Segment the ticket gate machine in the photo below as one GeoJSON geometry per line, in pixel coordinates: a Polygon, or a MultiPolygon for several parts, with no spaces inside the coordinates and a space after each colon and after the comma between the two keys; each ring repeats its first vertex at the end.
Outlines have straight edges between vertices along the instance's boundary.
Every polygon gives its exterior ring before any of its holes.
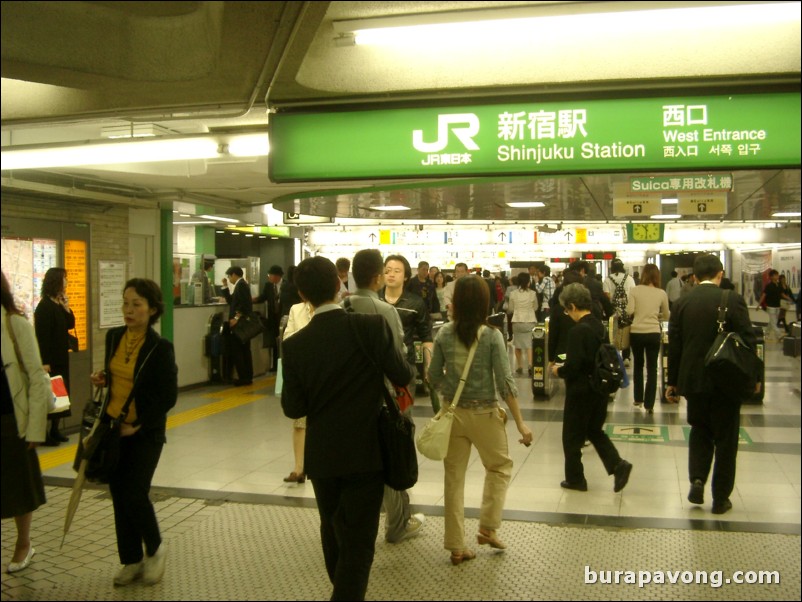
{"type": "Polygon", "coordinates": [[[533,364],[532,387],[533,399],[550,399],[553,389],[552,376],[549,369],[548,345],[549,317],[542,323],[538,323],[532,330],[533,364]]]}

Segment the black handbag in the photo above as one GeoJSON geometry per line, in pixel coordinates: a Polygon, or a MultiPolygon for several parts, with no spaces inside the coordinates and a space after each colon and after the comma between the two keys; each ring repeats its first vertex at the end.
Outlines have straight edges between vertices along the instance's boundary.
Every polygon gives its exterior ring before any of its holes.
{"type": "Polygon", "coordinates": [[[383,480],[386,485],[398,491],[406,490],[414,486],[418,479],[418,462],[415,444],[415,425],[412,419],[401,412],[396,401],[385,386],[383,373],[371,355],[366,349],[354,325],[349,324],[357,342],[363,353],[378,373],[381,389],[383,393],[385,402],[379,410],[378,419],[378,434],[383,467],[383,480]]]}
{"type": "Polygon", "coordinates": [[[84,441],[84,452],[87,463],[85,471],[85,476],[88,481],[107,484],[116,469],[120,456],[121,422],[118,418],[108,421],[102,420],[98,425],[92,435],[84,441]]]}
{"type": "Polygon", "coordinates": [[[93,412],[97,412],[94,424],[88,434],[79,441],[76,463],[79,469],[80,465],[79,458],[86,461],[85,476],[88,481],[105,484],[109,482],[118,465],[120,456],[121,425],[125,420],[134,397],[132,389],[118,417],[113,419],[105,414],[110,395],[108,395],[105,403],[98,405],[96,399],[90,404],[92,408],[84,411],[84,420],[93,412]]]}
{"type": "Polygon", "coordinates": [[[67,334],[68,346],[68,350],[74,352],[79,352],[79,341],[78,337],[68,332],[67,334]]]}
{"type": "Polygon", "coordinates": [[[395,401],[382,382],[381,386],[385,396],[385,403],[380,410],[378,418],[379,441],[382,457],[384,482],[388,486],[398,491],[406,490],[414,486],[418,479],[418,464],[415,443],[415,425],[411,418],[401,413],[395,401]]]}
{"type": "Polygon", "coordinates": [[[724,331],[729,290],[724,290],[718,310],[718,333],[711,347],[705,357],[705,375],[713,386],[724,393],[725,398],[734,401],[739,401],[749,397],[753,394],[761,371],[762,360],[758,357],[755,351],[747,346],[738,333],[724,331]]]}
{"type": "Polygon", "coordinates": [[[94,427],[95,423],[101,415],[103,407],[102,394],[104,389],[97,387],[93,398],[84,406],[78,444],[73,464],[73,470],[78,471],[85,452],[84,445],[84,441],[88,436],[94,427]]]}
{"type": "Polygon", "coordinates": [[[241,314],[231,331],[239,340],[243,344],[249,341],[263,332],[264,328],[258,314],[252,312],[248,314],[241,314]]]}

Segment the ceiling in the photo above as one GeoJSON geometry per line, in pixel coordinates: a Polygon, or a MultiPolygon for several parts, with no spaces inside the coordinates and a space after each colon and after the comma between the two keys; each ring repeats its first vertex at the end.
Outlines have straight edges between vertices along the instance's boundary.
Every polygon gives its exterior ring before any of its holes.
{"type": "MultiPolygon", "coordinates": [[[[503,96],[545,98],[558,94],[584,98],[649,93],[779,90],[800,91],[800,26],[798,1],[795,19],[734,24],[716,18],[674,26],[658,18],[646,29],[631,27],[623,17],[633,11],[691,4],[703,7],[751,4],[734,2],[52,2],[3,2],[2,7],[2,145],[6,146],[99,140],[104,126],[156,123],[172,135],[211,132],[266,131],[270,112],[355,106],[449,103],[503,96]],[[482,9],[530,11],[569,19],[538,39],[510,40],[489,52],[478,43],[429,53],[418,44],[399,50],[341,44],[336,29],[340,21],[379,17],[482,9]]],[[[84,168],[2,171],[3,193],[111,204],[162,207],[178,202],[200,206],[202,211],[257,221],[266,203],[285,211],[344,218],[395,219],[370,208],[379,200],[403,197],[411,208],[403,219],[559,222],[613,220],[613,190],[628,174],[428,181],[404,180],[275,185],[269,181],[267,157],[255,159],[178,161],[84,168]],[[512,209],[505,203],[534,197],[547,203],[544,209],[512,209]]],[[[766,220],[779,209],[800,211],[800,170],[736,171],[726,214],[693,219],[766,220]]]]}

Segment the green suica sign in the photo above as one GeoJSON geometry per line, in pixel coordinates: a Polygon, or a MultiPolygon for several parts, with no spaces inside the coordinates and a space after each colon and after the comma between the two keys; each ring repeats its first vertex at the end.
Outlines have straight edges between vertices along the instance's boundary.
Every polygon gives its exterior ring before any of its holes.
{"type": "Polygon", "coordinates": [[[460,107],[420,108],[320,113],[275,113],[270,120],[270,177],[275,182],[313,180],[366,179],[552,173],[577,173],[644,170],[694,170],[749,169],[765,167],[798,167],[800,163],[800,94],[793,93],[746,95],[518,103],[460,107]]]}

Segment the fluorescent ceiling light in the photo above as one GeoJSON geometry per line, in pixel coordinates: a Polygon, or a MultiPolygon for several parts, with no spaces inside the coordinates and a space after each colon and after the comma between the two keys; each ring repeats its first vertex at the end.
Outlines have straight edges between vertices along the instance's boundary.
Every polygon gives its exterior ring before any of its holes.
{"type": "Polygon", "coordinates": [[[155,124],[127,124],[118,126],[106,126],[101,128],[101,137],[112,139],[162,136],[171,134],[171,130],[155,124]]]}
{"type": "Polygon", "coordinates": [[[206,221],[176,221],[172,222],[175,225],[214,225],[214,222],[206,221]]]}
{"type": "Polygon", "coordinates": [[[209,215],[201,215],[200,217],[202,218],[229,223],[239,223],[239,220],[235,219],[209,215]]]}
{"type": "Polygon", "coordinates": [[[545,207],[545,203],[536,201],[530,202],[510,202],[506,203],[509,207],[516,208],[538,208],[545,207]]]}
{"type": "Polygon", "coordinates": [[[246,156],[268,156],[270,147],[267,133],[257,133],[255,134],[239,135],[231,138],[228,143],[228,154],[239,157],[246,156]]]}
{"type": "Polygon", "coordinates": [[[31,148],[13,147],[5,147],[2,151],[1,170],[48,168],[48,167],[69,167],[87,165],[101,165],[125,163],[156,162],[175,160],[208,159],[219,156],[218,150],[219,144],[215,139],[206,137],[196,137],[102,143],[95,143],[67,146],[56,146],[31,148]]]}
{"type": "Polygon", "coordinates": [[[794,217],[798,217],[802,216],[802,212],[776,212],[772,214],[772,217],[787,218],[794,217]]]}
{"type": "Polygon", "coordinates": [[[678,204],[678,198],[663,198],[665,199],[661,199],[661,204],[666,205],[674,205],[678,204]]]}
{"type": "Polygon", "coordinates": [[[606,3],[556,3],[525,7],[443,12],[338,21],[333,22],[334,32],[339,34],[338,43],[352,40],[358,45],[454,47],[499,41],[503,43],[524,39],[535,40],[552,36],[557,32],[578,36],[589,35],[601,29],[626,35],[630,31],[648,28],[664,31],[701,24],[707,27],[710,22],[722,27],[752,24],[780,23],[799,20],[799,7],[797,2],[779,3],[704,5],[675,8],[658,8],[651,10],[629,10],[619,2],[606,3]]]}
{"type": "Polygon", "coordinates": [[[91,142],[79,144],[53,145],[8,146],[2,148],[0,169],[5,170],[67,167],[184,160],[211,159],[230,155],[233,149],[240,156],[259,156],[269,154],[268,135],[260,133],[243,135],[210,134],[176,137],[108,142],[91,142]]]}
{"type": "Polygon", "coordinates": [[[662,215],[653,215],[649,217],[652,219],[665,220],[678,219],[679,219],[683,216],[679,214],[664,214],[662,215]]]}
{"type": "Polygon", "coordinates": [[[374,206],[370,207],[371,210],[384,211],[405,211],[410,210],[410,207],[405,206],[401,205],[386,205],[382,206],[374,206]]]}

